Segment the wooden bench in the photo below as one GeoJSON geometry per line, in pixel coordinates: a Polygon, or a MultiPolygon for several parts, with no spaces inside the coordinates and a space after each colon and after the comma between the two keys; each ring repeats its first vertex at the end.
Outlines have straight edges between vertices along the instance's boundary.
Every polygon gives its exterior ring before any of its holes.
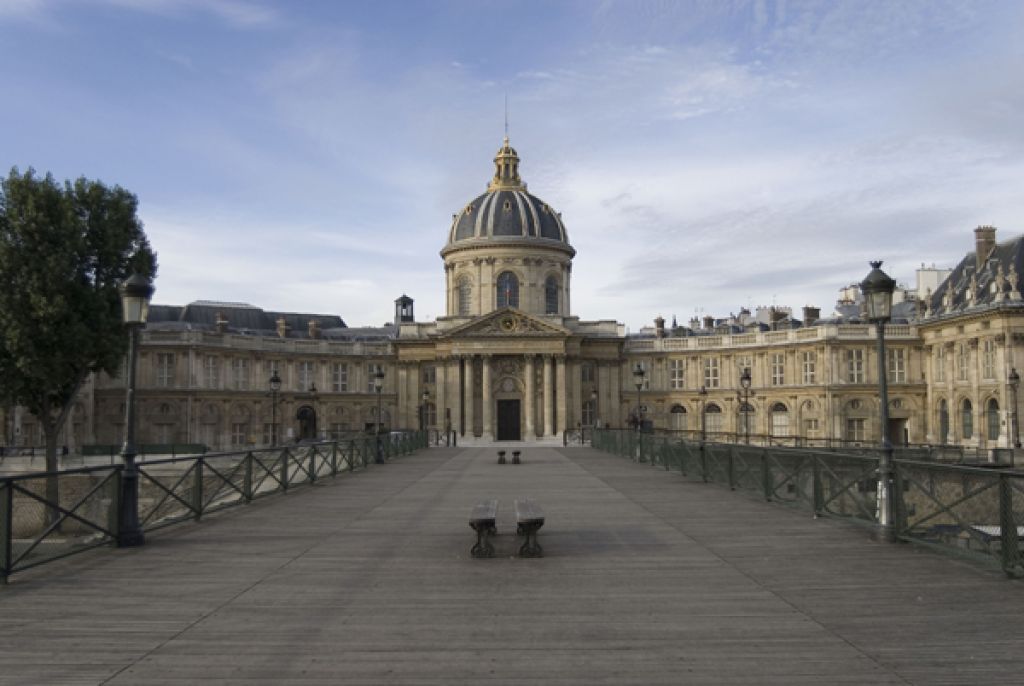
{"type": "Polygon", "coordinates": [[[543,511],[530,499],[516,499],[515,506],[518,534],[523,535],[526,539],[519,551],[520,557],[543,557],[543,549],[537,541],[537,533],[543,525],[545,520],[543,511]]]}
{"type": "Polygon", "coordinates": [[[494,499],[478,503],[472,510],[469,522],[470,526],[477,532],[477,543],[471,548],[471,553],[474,558],[489,558],[494,556],[494,548],[490,541],[490,537],[496,534],[496,518],[498,506],[498,501],[494,499]]]}
{"type": "Polygon", "coordinates": [[[506,460],[505,455],[506,455],[506,451],[502,450],[497,451],[498,457],[498,464],[506,464],[506,460]]]}
{"type": "Polygon", "coordinates": [[[512,463],[515,464],[520,464],[520,459],[521,451],[515,450],[517,451],[513,451],[512,456],[512,463]]]}

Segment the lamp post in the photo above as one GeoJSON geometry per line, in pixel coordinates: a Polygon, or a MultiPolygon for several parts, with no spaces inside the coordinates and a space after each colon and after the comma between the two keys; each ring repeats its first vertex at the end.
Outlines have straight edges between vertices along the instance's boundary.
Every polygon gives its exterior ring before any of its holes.
{"type": "Polygon", "coordinates": [[[421,397],[422,399],[422,403],[420,407],[420,430],[421,432],[425,430],[427,425],[427,405],[430,395],[428,390],[424,390],[421,397]]]}
{"type": "Polygon", "coordinates": [[[740,377],[740,384],[743,390],[743,404],[741,407],[741,416],[743,417],[744,431],[744,438],[745,444],[749,444],[750,432],[750,428],[749,423],[750,419],[749,412],[749,394],[752,380],[749,367],[744,367],[740,377]]]}
{"type": "Polygon", "coordinates": [[[118,547],[131,547],[145,544],[144,535],[139,523],[138,502],[138,473],[135,463],[136,453],[135,438],[135,402],[136,366],[139,331],[147,322],[149,302],[154,291],[152,283],[145,277],[135,272],[120,287],[124,323],[129,327],[130,339],[127,369],[128,373],[125,408],[125,436],[121,454],[123,465],[121,480],[119,523],[117,542],[118,547]]]}
{"type": "Polygon", "coordinates": [[[1011,393],[1011,420],[1010,429],[1012,446],[1015,448],[1020,448],[1021,444],[1019,436],[1018,415],[1018,398],[1017,393],[1020,382],[1020,376],[1014,367],[1012,368],[1008,377],[1008,382],[1011,393]]]}
{"type": "Polygon", "coordinates": [[[592,425],[598,429],[600,425],[598,409],[598,394],[596,389],[591,391],[590,397],[592,405],[592,425]]]}
{"type": "Polygon", "coordinates": [[[278,394],[281,388],[282,382],[275,368],[268,382],[270,390],[272,413],[272,419],[270,437],[271,446],[278,444],[277,410],[278,394]]]}
{"type": "Polygon", "coordinates": [[[637,392],[637,407],[635,419],[636,419],[636,430],[638,434],[641,430],[642,423],[641,406],[641,393],[644,383],[646,372],[641,363],[637,362],[632,372],[634,378],[634,382],[637,392]]]}
{"type": "Polygon", "coordinates": [[[382,367],[378,365],[373,378],[374,388],[377,395],[377,412],[376,435],[376,464],[384,464],[381,438],[382,420],[382,391],[385,374],[382,367]]]}
{"type": "Polygon", "coordinates": [[[315,382],[310,384],[308,391],[310,395],[310,401],[312,408],[312,425],[310,428],[311,439],[314,441],[318,440],[318,417],[317,406],[319,397],[315,382]]]}
{"type": "Polygon", "coordinates": [[[866,304],[868,320],[876,325],[877,337],[878,373],[879,380],[881,452],[878,471],[878,517],[882,537],[887,540],[894,540],[894,519],[895,507],[892,479],[892,459],[893,449],[888,436],[888,426],[889,422],[886,359],[884,335],[885,324],[891,319],[893,293],[895,289],[895,281],[881,270],[882,261],[870,262],[872,269],[860,285],[866,304]]]}
{"type": "Polygon", "coordinates": [[[701,440],[702,448],[706,438],[706,405],[708,392],[706,386],[702,385],[699,391],[699,393],[701,404],[701,440]]]}

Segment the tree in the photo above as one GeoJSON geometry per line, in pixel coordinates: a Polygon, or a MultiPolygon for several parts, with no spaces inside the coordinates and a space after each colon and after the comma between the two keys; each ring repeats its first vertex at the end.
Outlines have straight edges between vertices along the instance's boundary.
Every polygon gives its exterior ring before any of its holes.
{"type": "MultiPolygon", "coordinates": [[[[46,471],[57,471],[57,440],[73,400],[89,374],[101,370],[115,374],[127,350],[129,334],[122,321],[118,286],[133,270],[153,277],[157,263],[137,214],[137,197],[117,185],[111,189],[99,182],[82,178],[59,185],[50,174],[40,179],[32,169],[21,175],[16,167],[0,183],[0,401],[23,405],[38,418],[46,439],[46,471]]],[[[47,500],[57,502],[56,478],[47,483],[47,500]]]]}

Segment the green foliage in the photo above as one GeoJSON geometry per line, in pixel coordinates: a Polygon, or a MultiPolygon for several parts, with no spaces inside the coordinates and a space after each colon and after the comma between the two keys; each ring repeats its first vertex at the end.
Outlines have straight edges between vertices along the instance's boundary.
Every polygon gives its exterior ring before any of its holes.
{"type": "Polygon", "coordinates": [[[53,425],[54,436],[70,402],[88,373],[100,370],[116,373],[128,346],[128,332],[122,322],[118,285],[135,269],[153,277],[157,264],[137,215],[137,198],[122,188],[84,179],[59,184],[48,174],[41,179],[31,169],[22,175],[15,167],[0,183],[0,402],[24,405],[41,420],[49,435],[47,424],[53,425]]]}

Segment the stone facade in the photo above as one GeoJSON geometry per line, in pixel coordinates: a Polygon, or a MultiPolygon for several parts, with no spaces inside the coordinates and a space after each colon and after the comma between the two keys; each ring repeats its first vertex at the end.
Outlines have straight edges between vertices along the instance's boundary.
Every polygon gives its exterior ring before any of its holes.
{"type": "MultiPolygon", "coordinates": [[[[571,314],[572,249],[560,214],[528,192],[519,175],[519,158],[506,139],[495,158],[495,173],[485,192],[454,215],[442,256],[446,279],[446,316],[417,323],[409,297],[398,298],[394,326],[355,330],[334,316],[267,312],[247,305],[199,302],[183,307],[157,306],[141,339],[139,362],[139,443],[201,443],[217,450],[369,431],[379,423],[388,429],[426,427],[457,432],[463,442],[501,440],[544,441],[581,426],[630,427],[638,413],[653,428],[697,432],[703,424],[711,437],[814,444],[833,442],[876,443],[880,434],[876,330],[860,318],[854,287],[840,305],[841,316],[824,321],[806,312],[803,323],[775,315],[766,324],[709,321],[666,330],[660,318],[652,332],[629,336],[615,320],[582,321],[571,314]],[[267,381],[276,372],[282,381],[280,392],[271,394],[267,381]],[[752,383],[747,393],[741,388],[740,374],[749,367],[752,383]],[[372,380],[377,367],[385,372],[379,395],[372,380]],[[633,371],[638,363],[645,371],[639,391],[633,371]]],[[[991,227],[979,228],[976,247],[939,287],[886,328],[890,408],[888,434],[893,443],[946,443],[983,448],[1011,445],[1013,393],[1006,381],[1024,339],[1024,306],[1016,280],[1024,268],[1021,237],[1000,246],[991,227]]],[[[97,376],[81,392],[65,430],[67,445],[118,444],[123,436],[124,377],[97,376]]],[[[7,444],[39,444],[37,424],[17,407],[0,409],[7,444]]]]}

